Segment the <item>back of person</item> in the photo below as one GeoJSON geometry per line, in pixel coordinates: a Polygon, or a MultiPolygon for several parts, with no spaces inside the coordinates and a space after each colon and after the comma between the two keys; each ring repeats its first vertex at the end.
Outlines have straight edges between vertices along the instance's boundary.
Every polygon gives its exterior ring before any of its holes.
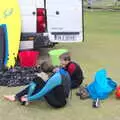
{"type": "MultiPolygon", "coordinates": [[[[57,78],[62,80],[62,83],[61,84],[57,86],[51,91],[46,95],[45,96],[46,99],[48,103],[49,104],[54,107],[57,108],[64,107],[66,105],[67,101],[66,101],[69,96],[71,85],[71,80],[68,72],[63,69],[61,69],[57,72],[60,74],[60,79],[59,76],[57,78]]],[[[54,73],[53,76],[50,77],[53,78],[56,73],[54,73]]]]}
{"type": "Polygon", "coordinates": [[[66,69],[69,73],[71,77],[71,88],[75,88],[79,87],[79,86],[83,81],[84,77],[83,76],[83,72],[81,68],[77,63],[73,62],[69,62],[67,66],[66,65],[66,69]]]}
{"type": "Polygon", "coordinates": [[[64,87],[65,97],[68,98],[69,96],[71,85],[71,79],[69,74],[66,70],[62,69],[59,70],[61,71],[59,71],[61,75],[62,81],[62,86],[64,87]]]}

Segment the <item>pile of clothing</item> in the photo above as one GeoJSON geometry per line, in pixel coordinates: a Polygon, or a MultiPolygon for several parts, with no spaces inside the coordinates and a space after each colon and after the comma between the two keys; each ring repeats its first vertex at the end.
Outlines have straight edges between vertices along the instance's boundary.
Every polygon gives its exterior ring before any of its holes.
{"type": "Polygon", "coordinates": [[[0,72],[0,86],[4,86],[13,87],[25,85],[29,84],[36,76],[36,73],[39,73],[41,71],[39,67],[25,68],[21,68],[20,66],[16,66],[13,68],[9,69],[5,69],[1,71],[0,72]]]}
{"type": "Polygon", "coordinates": [[[100,69],[102,70],[97,71],[94,77],[93,83],[92,81],[89,85],[88,85],[84,87],[85,86],[80,86],[79,91],[77,94],[78,97],[79,95],[81,99],[92,98],[90,99],[97,100],[97,99],[102,100],[108,98],[111,93],[115,90],[116,90],[117,84],[116,82],[109,77],[108,78],[107,71],[104,69],[100,69]]]}

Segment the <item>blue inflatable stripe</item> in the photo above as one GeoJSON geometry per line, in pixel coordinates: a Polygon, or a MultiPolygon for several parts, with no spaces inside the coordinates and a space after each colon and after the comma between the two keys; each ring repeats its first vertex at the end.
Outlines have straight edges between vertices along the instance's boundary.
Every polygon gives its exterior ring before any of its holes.
{"type": "Polygon", "coordinates": [[[5,51],[4,64],[5,66],[7,64],[8,56],[8,35],[7,28],[6,24],[2,24],[3,30],[4,28],[5,38],[5,51]]]}

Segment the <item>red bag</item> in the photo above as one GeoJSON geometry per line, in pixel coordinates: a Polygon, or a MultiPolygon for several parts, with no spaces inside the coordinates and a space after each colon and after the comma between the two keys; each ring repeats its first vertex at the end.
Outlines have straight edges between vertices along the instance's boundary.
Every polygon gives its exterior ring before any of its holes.
{"type": "Polygon", "coordinates": [[[115,94],[117,98],[120,98],[120,87],[119,85],[116,89],[116,90],[115,94]]]}

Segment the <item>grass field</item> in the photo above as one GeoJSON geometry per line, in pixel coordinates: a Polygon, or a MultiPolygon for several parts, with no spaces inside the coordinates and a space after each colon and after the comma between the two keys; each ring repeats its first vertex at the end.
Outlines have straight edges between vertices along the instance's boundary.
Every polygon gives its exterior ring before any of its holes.
{"type": "MultiPolygon", "coordinates": [[[[70,50],[72,54],[72,58],[80,64],[84,71],[85,77],[85,83],[90,83],[93,79],[93,77],[96,71],[101,68],[106,68],[108,72],[109,77],[110,76],[119,83],[120,83],[120,54],[119,56],[120,48],[120,17],[119,12],[98,12],[100,11],[94,12],[86,12],[85,15],[85,39],[83,43],[71,44],[60,44],[55,47],[60,48],[66,48],[70,50]]],[[[66,108],[65,108],[58,110],[53,109],[43,102],[36,102],[26,107],[22,106],[18,103],[11,103],[7,101],[6,101],[1,97],[5,94],[9,94],[14,93],[17,91],[22,88],[10,88],[0,87],[0,120],[120,120],[120,100],[116,100],[114,95],[113,95],[108,99],[104,101],[101,101],[101,105],[99,109],[93,109],[92,106],[92,101],[90,100],[81,101],[78,97],[75,96],[76,89],[74,92],[73,90],[73,94],[72,98],[66,108]]]]}
{"type": "MultiPolygon", "coordinates": [[[[92,4],[91,7],[94,8],[98,8],[111,9],[119,9],[120,11],[120,1],[116,1],[115,3],[115,0],[92,0],[92,4]]],[[[88,4],[87,0],[84,0],[84,7],[87,7],[88,5],[88,4]]]]}

